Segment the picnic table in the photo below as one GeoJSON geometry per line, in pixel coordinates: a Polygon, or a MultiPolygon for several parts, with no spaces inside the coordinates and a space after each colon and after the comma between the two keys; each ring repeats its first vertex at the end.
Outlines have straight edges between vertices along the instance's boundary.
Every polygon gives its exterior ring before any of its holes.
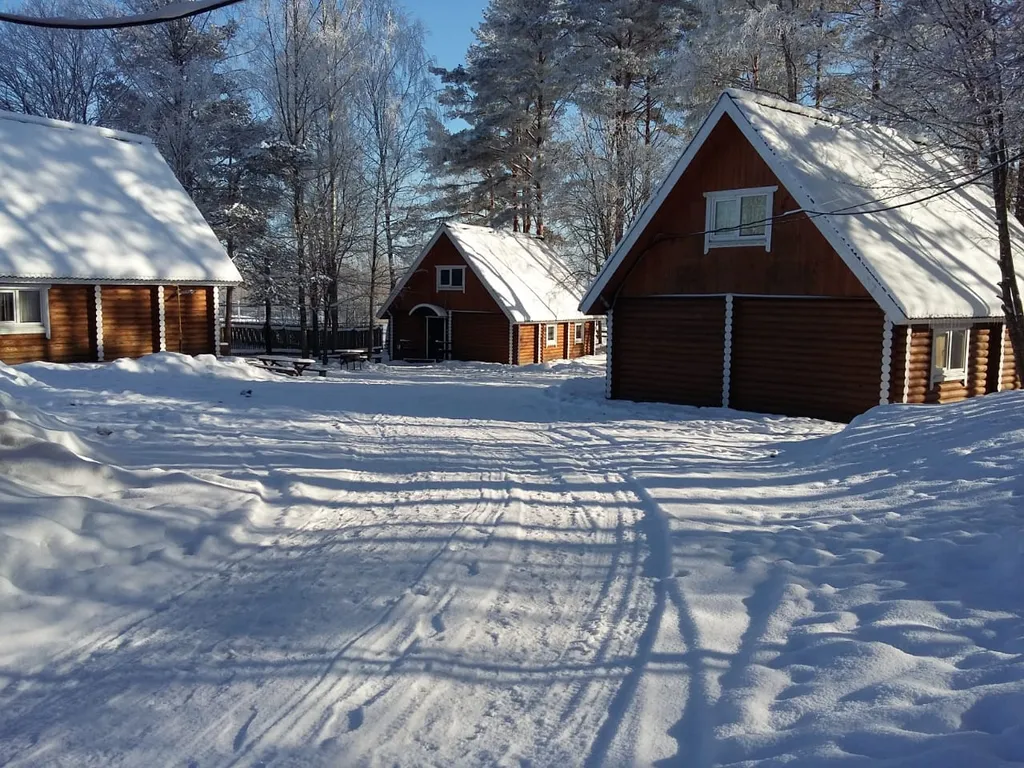
{"type": "Polygon", "coordinates": [[[260,362],[258,366],[275,373],[279,373],[283,375],[300,376],[308,370],[312,370],[326,377],[327,369],[319,365],[317,360],[274,355],[259,355],[255,358],[260,362]]]}

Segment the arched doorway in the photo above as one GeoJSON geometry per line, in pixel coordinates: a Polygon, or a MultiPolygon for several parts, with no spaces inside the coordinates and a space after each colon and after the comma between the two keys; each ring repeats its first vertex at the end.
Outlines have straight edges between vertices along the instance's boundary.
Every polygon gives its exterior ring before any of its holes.
{"type": "Polygon", "coordinates": [[[423,359],[440,361],[448,358],[450,351],[448,341],[449,313],[442,308],[431,304],[420,304],[413,308],[409,314],[411,318],[419,318],[423,324],[413,322],[414,334],[422,331],[422,342],[416,338],[412,340],[412,349],[423,349],[423,359]]]}

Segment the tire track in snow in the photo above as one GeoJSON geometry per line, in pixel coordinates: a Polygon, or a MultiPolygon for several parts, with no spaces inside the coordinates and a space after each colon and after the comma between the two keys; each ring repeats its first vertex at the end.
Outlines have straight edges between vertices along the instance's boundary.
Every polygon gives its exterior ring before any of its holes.
{"type": "MultiPolygon", "coordinates": [[[[454,599],[454,587],[431,599],[429,589],[423,589],[426,580],[441,581],[444,575],[454,576],[468,572],[464,553],[453,550],[452,545],[469,526],[495,526],[506,512],[495,505],[495,499],[486,499],[463,516],[441,546],[404,588],[403,596],[384,609],[367,628],[348,640],[335,651],[315,680],[298,691],[285,703],[276,707],[277,716],[249,741],[231,765],[251,756],[264,743],[275,745],[286,742],[305,742],[317,734],[321,743],[331,738],[324,730],[336,724],[338,712],[347,712],[349,723],[364,724],[366,704],[376,702],[395,686],[399,679],[396,674],[402,664],[414,657],[417,644],[427,635],[426,624],[454,599]],[[374,658],[354,662],[351,669],[339,670],[350,651],[358,651],[374,658]],[[387,684],[379,684],[382,667],[387,684]]],[[[481,478],[481,482],[494,482],[496,477],[481,478]]]]}
{"type": "MultiPolygon", "coordinates": [[[[30,731],[39,731],[39,723],[73,721],[76,714],[105,701],[96,691],[109,689],[112,696],[124,696],[134,686],[144,685],[161,671],[151,666],[152,649],[161,645],[164,636],[172,627],[196,625],[194,614],[203,612],[202,604],[217,592],[228,603],[233,590],[243,590],[261,572],[260,562],[277,569],[301,551],[300,561],[314,566],[304,565],[301,572],[312,583],[319,579],[332,561],[331,554],[346,542],[348,528],[367,524],[367,511],[356,491],[344,491],[333,497],[332,505],[347,512],[341,514],[324,506],[311,505],[302,526],[209,574],[173,598],[162,601],[157,611],[149,613],[115,636],[86,651],[89,655],[82,661],[41,680],[53,686],[60,684],[61,690],[36,697],[28,688],[6,705],[5,718],[9,723],[18,718],[32,724],[30,731]],[[59,680],[64,674],[71,679],[86,679],[90,683],[69,688],[59,680]],[[328,534],[318,532],[316,527],[327,521],[333,526],[328,534]]],[[[211,665],[205,659],[227,640],[221,634],[194,642],[195,652],[202,660],[179,659],[181,673],[186,675],[199,664],[211,665]]],[[[234,718],[237,711],[247,712],[257,703],[245,698],[230,705],[222,718],[197,726],[198,734],[208,735],[234,718]]],[[[263,605],[244,602],[239,608],[248,624],[258,624],[270,609],[263,605]]],[[[31,759],[35,743],[7,756],[0,751],[0,761],[31,759]]],[[[361,541],[387,537],[389,533],[386,526],[379,526],[361,541]]],[[[203,681],[187,694],[188,699],[204,687],[215,686],[212,681],[203,681]]],[[[429,475],[422,474],[410,479],[413,484],[425,481],[429,475]]],[[[277,580],[294,577],[283,569],[277,580]]],[[[192,634],[207,631],[202,625],[198,625],[192,634]]],[[[213,663],[211,673],[218,673],[218,663],[213,663]]],[[[240,664],[232,657],[227,666],[240,664]]],[[[211,696],[218,696],[216,686],[211,696]]]]}

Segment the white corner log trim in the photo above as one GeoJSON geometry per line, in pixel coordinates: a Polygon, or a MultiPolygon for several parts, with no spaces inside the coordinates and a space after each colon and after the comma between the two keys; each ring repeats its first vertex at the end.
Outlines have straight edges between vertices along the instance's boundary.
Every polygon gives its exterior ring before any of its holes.
{"type": "Polygon", "coordinates": [[[879,404],[884,405],[889,403],[890,386],[892,379],[892,355],[893,323],[891,319],[886,317],[883,327],[882,343],[881,372],[879,404]]]}
{"type": "Polygon", "coordinates": [[[1007,327],[1005,323],[1001,327],[1000,337],[999,360],[999,365],[996,380],[997,378],[997,392],[1002,391],[1003,372],[1005,363],[1005,355],[1007,331],[1007,327]]]}
{"type": "Polygon", "coordinates": [[[733,326],[734,298],[732,294],[727,294],[725,298],[724,339],[723,372],[722,399],[722,408],[728,408],[730,404],[732,347],[733,343],[733,326]]]}
{"type": "Polygon", "coordinates": [[[159,352],[166,352],[166,325],[165,302],[164,286],[157,286],[158,315],[159,329],[159,352]]]}
{"type": "Polygon", "coordinates": [[[212,290],[213,294],[213,353],[215,357],[220,357],[221,338],[220,303],[220,287],[214,286],[212,290]]]}
{"type": "Polygon", "coordinates": [[[99,284],[94,286],[95,308],[96,334],[97,360],[101,362],[104,361],[103,313],[102,302],[102,288],[99,284]]]}
{"type": "Polygon", "coordinates": [[[910,368],[912,339],[913,337],[912,328],[909,324],[906,329],[906,338],[904,368],[904,381],[902,393],[902,403],[907,404],[909,400],[910,368]]]}
{"type": "Polygon", "coordinates": [[[613,346],[613,309],[611,308],[607,311],[606,346],[606,371],[605,392],[607,400],[612,398],[612,368],[613,346]]]}
{"type": "Polygon", "coordinates": [[[513,323],[509,323],[509,365],[514,365],[517,361],[515,358],[514,349],[515,331],[516,327],[513,323]]]}

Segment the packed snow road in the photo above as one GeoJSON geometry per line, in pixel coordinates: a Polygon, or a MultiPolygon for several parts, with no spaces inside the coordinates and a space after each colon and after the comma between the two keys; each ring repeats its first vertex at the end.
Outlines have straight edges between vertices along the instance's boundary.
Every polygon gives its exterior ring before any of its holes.
{"type": "Polygon", "coordinates": [[[1019,534],[1024,402],[1009,394],[951,409],[882,409],[845,430],[819,422],[604,401],[601,360],[516,370],[482,365],[377,368],[324,380],[284,381],[237,363],[163,355],[102,366],[0,368],[0,764],[89,766],[626,765],[1008,765],[1024,760],[1024,559],[1019,534]]]}

